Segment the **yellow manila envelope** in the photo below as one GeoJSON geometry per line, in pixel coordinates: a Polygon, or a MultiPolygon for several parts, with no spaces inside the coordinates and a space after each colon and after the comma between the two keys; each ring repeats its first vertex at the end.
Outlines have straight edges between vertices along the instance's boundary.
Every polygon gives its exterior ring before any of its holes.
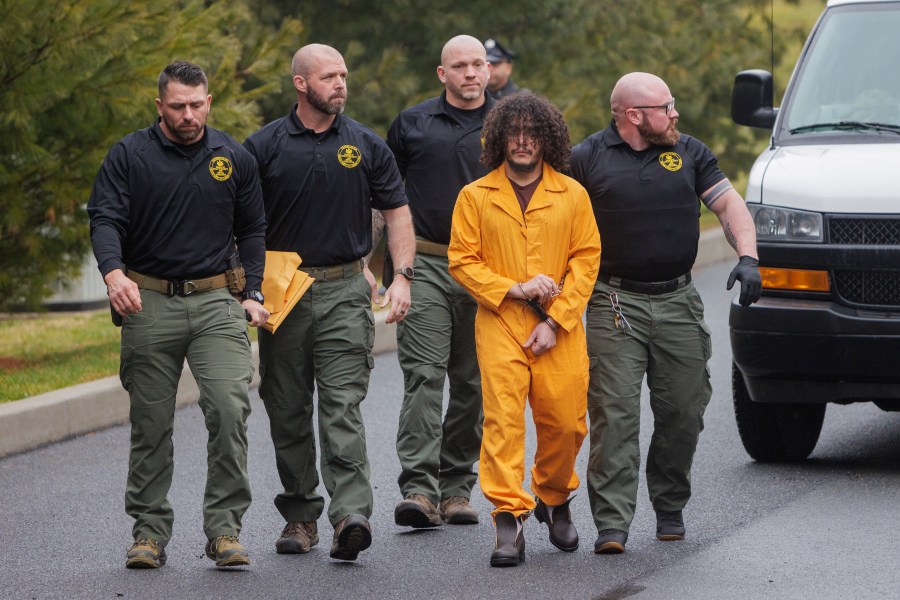
{"type": "Polygon", "coordinates": [[[274,333],[315,279],[297,268],[302,262],[298,253],[294,252],[267,251],[262,286],[262,292],[265,299],[264,306],[270,313],[268,321],[261,328],[274,333]]]}

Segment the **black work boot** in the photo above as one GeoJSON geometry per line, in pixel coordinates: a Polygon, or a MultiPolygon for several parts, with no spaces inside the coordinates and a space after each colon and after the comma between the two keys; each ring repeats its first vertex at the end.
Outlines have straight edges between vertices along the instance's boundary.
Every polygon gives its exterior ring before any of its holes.
{"type": "Polygon", "coordinates": [[[683,519],[682,511],[661,511],[656,511],[657,521],[657,539],[663,541],[678,541],[684,539],[686,531],[683,519]]]}
{"type": "Polygon", "coordinates": [[[547,524],[549,532],[549,540],[554,546],[563,551],[570,552],[577,550],[579,543],[578,535],[571,518],[569,506],[574,496],[562,504],[551,508],[538,498],[534,513],[539,522],[547,524]]]}
{"type": "Polygon", "coordinates": [[[494,518],[496,530],[496,548],[490,559],[490,566],[497,567],[516,566],[525,561],[525,544],[522,517],[517,517],[509,512],[499,512],[494,518]]]}
{"type": "Polygon", "coordinates": [[[605,529],[600,531],[594,545],[594,552],[597,554],[620,554],[624,552],[628,536],[627,531],[616,529],[605,529]]]}

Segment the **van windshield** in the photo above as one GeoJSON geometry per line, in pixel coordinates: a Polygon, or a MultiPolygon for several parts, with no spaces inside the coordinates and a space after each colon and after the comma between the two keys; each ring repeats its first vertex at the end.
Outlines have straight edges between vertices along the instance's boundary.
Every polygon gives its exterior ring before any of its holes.
{"type": "Polygon", "coordinates": [[[794,136],[848,135],[889,136],[895,138],[900,124],[900,3],[874,3],[840,6],[827,11],[799,65],[789,97],[785,97],[780,128],[781,135],[794,136]]]}

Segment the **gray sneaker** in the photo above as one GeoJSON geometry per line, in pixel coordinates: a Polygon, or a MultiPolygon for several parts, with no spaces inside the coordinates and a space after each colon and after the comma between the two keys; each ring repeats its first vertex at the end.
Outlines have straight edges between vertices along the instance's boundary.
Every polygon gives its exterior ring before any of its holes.
{"type": "Polygon", "coordinates": [[[438,512],[437,508],[431,500],[422,494],[412,494],[396,505],[394,515],[396,525],[405,526],[416,528],[427,528],[442,526],[441,516],[438,512]]]}
{"type": "Polygon", "coordinates": [[[682,511],[656,511],[657,521],[657,531],[656,536],[658,540],[665,541],[678,541],[684,539],[686,531],[684,524],[682,511]]]}

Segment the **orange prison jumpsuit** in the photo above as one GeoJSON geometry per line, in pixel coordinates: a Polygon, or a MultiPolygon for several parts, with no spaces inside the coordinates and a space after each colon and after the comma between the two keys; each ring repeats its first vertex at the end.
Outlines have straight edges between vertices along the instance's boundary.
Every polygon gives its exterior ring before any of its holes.
{"type": "Polygon", "coordinates": [[[532,491],[548,505],[561,505],[580,482],[574,470],[576,457],[586,433],[586,411],[589,370],[582,316],[594,286],[599,266],[600,239],[588,195],[581,185],[544,163],[542,178],[524,214],[502,166],[463,188],[455,205],[448,256],[450,274],[479,301],[476,322],[476,348],[482,376],[484,419],[479,478],[484,495],[495,505],[494,515],[504,510],[518,516],[534,509],[536,500],[524,490],[525,402],[528,397],[536,427],[538,444],[532,471],[532,491]],[[560,326],[556,346],[539,357],[521,347],[540,320],[529,307],[505,296],[512,286],[543,273],[558,283],[568,268],[562,293],[544,308],[560,326]]]}

